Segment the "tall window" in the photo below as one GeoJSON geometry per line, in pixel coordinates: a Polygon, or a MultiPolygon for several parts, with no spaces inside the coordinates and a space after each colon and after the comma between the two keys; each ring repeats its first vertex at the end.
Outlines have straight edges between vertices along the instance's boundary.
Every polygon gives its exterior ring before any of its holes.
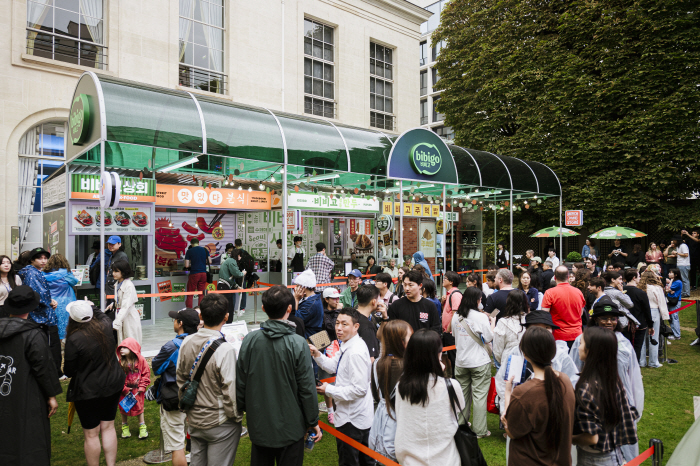
{"type": "Polygon", "coordinates": [[[422,70],[424,71],[420,71],[420,96],[426,95],[427,94],[428,82],[428,75],[427,70],[422,70]]]}
{"type": "Polygon", "coordinates": [[[436,122],[443,121],[445,116],[437,111],[437,106],[439,99],[439,97],[435,97],[433,100],[433,122],[436,122]]]}
{"type": "Polygon", "coordinates": [[[65,128],[65,122],[57,121],[43,123],[27,131],[20,140],[18,150],[19,155],[18,166],[18,218],[20,229],[21,250],[26,250],[43,245],[42,238],[42,214],[43,210],[42,195],[42,181],[60,168],[65,162],[64,144],[65,128]]]}
{"type": "Polygon", "coordinates": [[[428,123],[428,103],[427,99],[425,100],[421,100],[420,103],[420,124],[423,125],[428,123]]]}
{"type": "Polygon", "coordinates": [[[224,0],[179,0],[179,85],[222,94],[226,92],[226,76],[224,72],[224,0]]]}
{"type": "Polygon", "coordinates": [[[440,41],[433,47],[432,48],[432,61],[434,62],[436,61],[441,49],[445,47],[445,43],[444,41],[440,41]]]}
{"type": "Polygon", "coordinates": [[[447,141],[451,141],[454,140],[454,132],[452,128],[453,127],[449,127],[442,126],[434,128],[433,127],[433,131],[439,136],[447,140],[447,141]]]}
{"type": "Polygon", "coordinates": [[[311,20],[304,19],[304,112],[329,118],[335,118],[334,81],[334,28],[311,20]]]}
{"type": "Polygon", "coordinates": [[[106,50],[104,37],[103,0],[27,0],[27,15],[26,54],[56,60],[99,69],[106,69],[106,50]]]}
{"type": "Polygon", "coordinates": [[[370,42],[370,107],[373,111],[370,112],[370,126],[390,130],[394,130],[393,99],[393,52],[390,48],[370,42]]]}
{"type": "Polygon", "coordinates": [[[422,66],[428,63],[428,48],[427,41],[424,41],[420,43],[419,48],[419,55],[420,57],[419,66],[422,66]]]}
{"type": "MultiPolygon", "coordinates": [[[[436,68],[432,68],[431,70],[432,74],[432,84],[433,88],[434,88],[436,83],[440,80],[440,77],[438,73],[436,68]]],[[[433,89],[434,92],[435,89],[433,89]]]]}

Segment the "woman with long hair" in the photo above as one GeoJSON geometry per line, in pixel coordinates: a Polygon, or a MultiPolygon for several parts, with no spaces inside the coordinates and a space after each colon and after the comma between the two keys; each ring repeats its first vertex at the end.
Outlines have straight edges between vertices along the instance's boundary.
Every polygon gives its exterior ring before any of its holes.
{"type": "Polygon", "coordinates": [[[395,461],[396,457],[394,444],[396,431],[396,415],[395,410],[396,386],[403,371],[405,349],[413,332],[411,327],[405,320],[394,320],[384,323],[377,333],[381,343],[381,357],[374,362],[371,372],[371,389],[374,400],[377,406],[373,423],[369,436],[369,447],[375,451],[395,461]]]}
{"type": "Polygon", "coordinates": [[[645,255],[645,260],[647,265],[652,264],[658,264],[663,262],[663,253],[657,246],[655,242],[651,242],[647,251],[645,255]]]}
{"type": "Polygon", "coordinates": [[[632,268],[637,268],[639,263],[645,261],[645,253],[642,249],[641,243],[634,244],[632,252],[628,256],[626,260],[627,265],[632,268]]]}
{"type": "Polygon", "coordinates": [[[17,286],[22,284],[21,278],[16,274],[11,259],[6,255],[0,255],[0,279],[1,283],[0,290],[0,306],[3,305],[10,291],[17,286]]]}
{"type": "Polygon", "coordinates": [[[555,340],[551,332],[543,328],[534,326],[527,329],[520,343],[520,349],[526,361],[532,366],[533,374],[531,379],[513,388],[512,378],[506,381],[505,396],[505,415],[501,418],[508,436],[511,440],[508,459],[508,465],[527,465],[531,464],[570,465],[575,403],[575,397],[571,382],[567,375],[552,368],[552,362],[557,352],[555,340]]]}
{"type": "Polygon", "coordinates": [[[505,310],[501,315],[494,329],[493,348],[493,354],[498,366],[503,363],[502,356],[508,353],[514,347],[518,345],[525,331],[525,317],[530,311],[526,294],[518,289],[509,291],[506,302],[505,310]]]}
{"type": "MultiPolygon", "coordinates": [[[[464,407],[464,398],[456,381],[444,378],[444,367],[441,361],[443,344],[437,332],[427,329],[421,329],[412,335],[405,349],[403,371],[399,379],[395,404],[397,427],[395,439],[395,448],[397,461],[404,466],[458,465],[461,460],[453,437],[458,429],[458,422],[454,415],[449,391],[454,392],[459,405],[464,407]],[[436,420],[429,423],[425,420],[436,420]]],[[[460,408],[455,407],[458,413],[460,408]]]]}
{"type": "Polygon", "coordinates": [[[674,335],[667,338],[670,340],[680,340],[681,338],[679,317],[677,312],[673,312],[681,306],[681,296],[683,288],[683,284],[681,280],[680,270],[674,266],[668,269],[668,276],[665,289],[668,302],[668,310],[670,318],[670,326],[674,335]]]}
{"type": "Polygon", "coordinates": [[[595,299],[595,295],[588,289],[591,276],[591,271],[586,268],[579,268],[576,273],[572,285],[573,286],[581,291],[586,301],[586,306],[582,312],[582,325],[585,326],[588,324],[588,319],[589,315],[587,310],[591,308],[595,299]]]}
{"type": "Polygon", "coordinates": [[[437,292],[437,288],[435,282],[432,280],[423,280],[422,296],[425,298],[434,303],[438,312],[439,316],[442,316],[442,305],[439,299],[436,298],[437,292]]]}
{"type": "Polygon", "coordinates": [[[585,362],[576,387],[576,398],[575,435],[573,441],[577,446],[577,464],[581,466],[617,466],[630,460],[622,451],[622,445],[633,445],[637,443],[636,424],[639,415],[635,407],[630,405],[624,386],[618,374],[618,338],[607,329],[591,326],[583,333],[580,346],[578,347],[579,359],[585,362]]]}
{"type": "Polygon", "coordinates": [[[509,252],[505,248],[505,243],[499,242],[497,246],[496,262],[496,266],[500,269],[501,268],[507,268],[509,263],[509,252]]]}
{"type": "Polygon", "coordinates": [[[650,270],[648,270],[641,274],[641,279],[638,286],[641,290],[646,292],[649,300],[653,323],[654,321],[653,330],[654,334],[653,337],[648,334],[644,337],[639,363],[640,367],[647,367],[647,347],[649,355],[648,367],[653,368],[662,367],[658,359],[658,343],[661,320],[669,320],[668,309],[664,292],[664,288],[658,275],[650,270]],[[651,340],[655,340],[656,344],[652,344],[651,340]]]}
{"type": "Polygon", "coordinates": [[[475,287],[482,291],[481,303],[485,305],[487,298],[486,294],[483,292],[483,288],[480,274],[476,273],[470,273],[467,277],[465,282],[467,287],[475,287]]]}
{"type": "Polygon", "coordinates": [[[70,318],[66,331],[65,355],[63,368],[65,375],[71,378],[66,395],[67,402],[74,402],[85,437],[84,446],[86,461],[89,466],[95,466],[99,464],[101,450],[104,450],[104,455],[107,466],[114,466],[116,462],[117,446],[117,438],[114,423],[117,411],[119,398],[124,384],[125,377],[115,353],[116,343],[112,335],[112,322],[102,311],[93,311],[92,304],[88,301],[77,301],[68,304],[67,308],[70,318]],[[100,434],[103,439],[100,447],[100,434]]]}
{"type": "Polygon", "coordinates": [[[667,247],[663,250],[664,258],[664,276],[667,276],[669,270],[676,267],[677,259],[677,253],[678,243],[676,239],[672,239],[667,247]]]}
{"type": "Polygon", "coordinates": [[[491,434],[487,429],[487,398],[491,377],[491,358],[487,346],[493,339],[493,332],[495,325],[495,319],[480,311],[483,307],[481,300],[481,291],[474,287],[468,287],[464,292],[460,305],[447,329],[455,338],[456,351],[455,368],[454,372],[455,378],[460,384],[465,399],[470,401],[464,408],[460,419],[466,422],[470,415],[472,398],[474,406],[474,414],[471,426],[478,437],[486,437],[491,434]]]}
{"type": "Polygon", "coordinates": [[[142,334],[140,314],[136,306],[138,299],[136,290],[131,280],[132,275],[132,270],[127,261],[118,261],[112,264],[112,271],[115,282],[115,302],[109,305],[106,309],[116,308],[116,316],[112,326],[117,332],[117,341],[121,342],[125,339],[130,337],[135,339],[140,346],[142,339],[142,334]]]}
{"type": "Polygon", "coordinates": [[[60,254],[53,254],[49,259],[43,271],[45,278],[49,285],[51,296],[57,303],[56,313],[57,319],[57,324],[60,338],[65,340],[66,334],[66,328],[69,318],[66,309],[67,304],[76,300],[76,296],[73,287],[79,284],[78,280],[71,272],[70,265],[65,257],[60,254]]]}
{"type": "Polygon", "coordinates": [[[398,271],[398,280],[396,285],[395,294],[401,299],[405,294],[403,286],[403,279],[404,275],[408,273],[411,269],[405,266],[401,266],[398,271]]]}
{"type": "Polygon", "coordinates": [[[539,299],[539,292],[535,283],[532,282],[532,276],[529,272],[525,271],[521,275],[519,281],[518,289],[522,290],[526,294],[528,305],[530,310],[537,310],[540,304],[539,299]]]}

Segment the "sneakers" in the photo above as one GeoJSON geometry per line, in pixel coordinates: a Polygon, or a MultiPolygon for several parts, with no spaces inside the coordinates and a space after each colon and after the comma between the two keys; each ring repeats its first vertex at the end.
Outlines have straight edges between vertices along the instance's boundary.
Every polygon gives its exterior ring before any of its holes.
{"type": "Polygon", "coordinates": [[[244,316],[245,314],[245,310],[243,309],[244,310],[239,310],[238,312],[238,316],[244,316]]]}
{"type": "Polygon", "coordinates": [[[328,413],[328,421],[329,423],[334,425],[334,413],[332,412],[330,413],[328,413]]]}
{"type": "Polygon", "coordinates": [[[663,364],[659,364],[655,366],[647,366],[650,368],[658,368],[663,367],[663,364]]]}
{"type": "Polygon", "coordinates": [[[122,432],[121,437],[123,438],[127,438],[131,437],[131,434],[128,425],[123,424],[122,427],[122,432]]]}
{"type": "Polygon", "coordinates": [[[245,427],[243,427],[240,436],[242,438],[248,436],[248,429],[245,427]]]}
{"type": "Polygon", "coordinates": [[[486,433],[481,435],[477,435],[478,440],[479,439],[483,438],[488,437],[492,434],[490,433],[492,432],[488,431],[486,433]]]}
{"type": "Polygon", "coordinates": [[[148,433],[147,428],[145,424],[140,424],[139,429],[139,439],[144,439],[148,437],[148,433]]]}
{"type": "Polygon", "coordinates": [[[693,342],[690,343],[690,346],[696,346],[700,345],[700,338],[696,338],[693,342]]]}
{"type": "Polygon", "coordinates": [[[68,380],[68,377],[65,375],[64,375],[60,377],[59,380],[59,381],[63,381],[68,380]]]}

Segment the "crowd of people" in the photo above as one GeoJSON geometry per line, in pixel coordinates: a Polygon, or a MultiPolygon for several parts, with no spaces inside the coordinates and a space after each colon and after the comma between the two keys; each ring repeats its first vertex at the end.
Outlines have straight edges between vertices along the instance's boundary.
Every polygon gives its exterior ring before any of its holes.
{"type": "MultiPolygon", "coordinates": [[[[86,464],[97,465],[103,452],[107,466],[115,465],[118,444],[114,421],[120,412],[122,439],[132,437],[129,418],[137,418],[139,439],[149,436],[144,414],[150,400],[159,403],[161,436],[175,466],[187,465],[187,436],[191,465],[233,464],[241,436],[244,413],[252,446],[251,465],[302,465],[305,445],[320,441],[318,394],[324,397],[329,421],[340,433],[403,465],[460,464],[460,452],[453,436],[466,423],[476,438],[488,437],[487,414],[494,405],[507,441],[507,464],[619,465],[639,455],[636,426],[644,411],[644,391],[640,367],[659,368],[660,325],[666,320],[676,340],[681,338],[676,310],[684,294],[684,272],[676,266],[664,271],[653,262],[638,267],[598,269],[594,243],[587,242],[588,256],[569,271],[550,249],[545,263],[533,256],[529,267],[520,267],[517,289],[511,271],[491,265],[482,285],[480,274],[444,273],[441,294],[421,251],[412,255],[411,265],[396,266],[393,256],[383,269],[370,260],[364,272],[353,268],[342,293],[330,285],[332,265],[322,242],[294,280],[294,287],[272,286],[262,294],[262,309],[269,319],[244,338],[240,349],[225,340],[221,328],[232,319],[230,295],[206,294],[196,310],[189,306],[171,313],[174,334],[149,365],[141,353],[141,329],[130,265],[119,256],[119,237],[111,237],[106,287],[116,296],[103,313],[88,300],[75,300],[73,278],[65,258],[38,248],[27,254],[28,264],[17,271],[8,256],[0,256],[0,393],[9,403],[0,420],[19,419],[19,427],[2,428],[7,464],[50,464],[50,417],[56,412],[61,378],[70,378],[65,399],[73,403],[83,430],[86,464]]],[[[221,265],[232,285],[246,276],[241,248],[233,247],[221,265]]],[[[371,457],[337,438],[339,465],[375,464],[371,457]]],[[[678,246],[676,257],[693,256],[678,246]]],[[[612,255],[627,253],[617,246],[612,255]]],[[[650,248],[651,259],[662,257],[650,248]]]]}

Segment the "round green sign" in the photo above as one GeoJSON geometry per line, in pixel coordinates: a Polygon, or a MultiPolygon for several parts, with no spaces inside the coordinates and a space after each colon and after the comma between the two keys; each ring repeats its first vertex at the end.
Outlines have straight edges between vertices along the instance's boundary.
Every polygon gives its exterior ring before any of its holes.
{"type": "Polygon", "coordinates": [[[411,165],[415,172],[419,174],[429,175],[431,176],[436,174],[440,171],[442,163],[442,157],[437,147],[433,144],[425,142],[420,142],[412,147],[409,154],[411,165]]]}
{"type": "Polygon", "coordinates": [[[90,100],[88,95],[84,94],[76,96],[72,105],[69,118],[69,128],[71,139],[73,145],[81,145],[87,138],[89,134],[90,118],[90,100]]]}

